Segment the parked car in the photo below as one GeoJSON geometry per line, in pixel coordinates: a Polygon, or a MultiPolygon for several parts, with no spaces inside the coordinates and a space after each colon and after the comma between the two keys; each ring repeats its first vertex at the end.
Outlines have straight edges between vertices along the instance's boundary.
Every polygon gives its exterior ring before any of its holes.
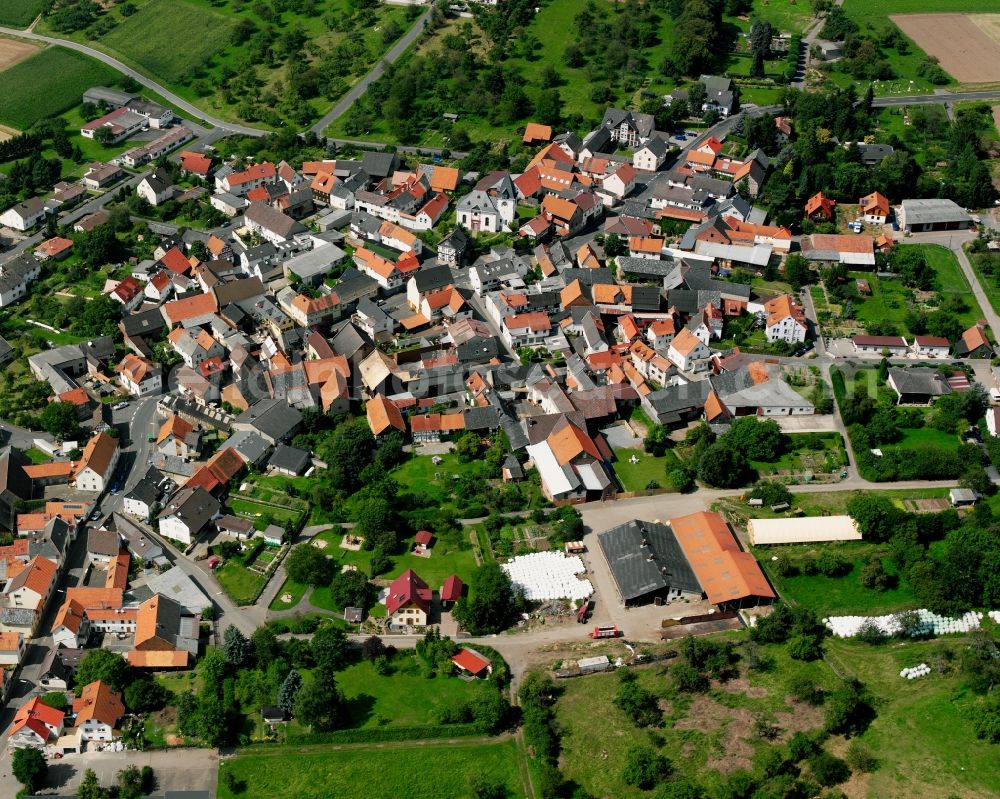
{"type": "Polygon", "coordinates": [[[128,407],[129,403],[128,401],[122,401],[117,403],[112,406],[112,410],[121,410],[128,407]]]}

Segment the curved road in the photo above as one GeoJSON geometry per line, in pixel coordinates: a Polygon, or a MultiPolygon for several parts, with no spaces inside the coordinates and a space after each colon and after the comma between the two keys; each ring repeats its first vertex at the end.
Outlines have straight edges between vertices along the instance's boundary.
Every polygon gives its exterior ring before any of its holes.
{"type": "Polygon", "coordinates": [[[156,92],[173,104],[193,117],[204,121],[213,126],[250,136],[266,136],[269,131],[244,126],[218,119],[206,113],[161,85],[100,50],[69,40],[45,36],[29,30],[19,30],[0,26],[0,34],[60,46],[77,51],[100,61],[134,79],[143,86],[156,92]]]}
{"type": "Polygon", "coordinates": [[[361,95],[366,91],[369,86],[383,74],[385,66],[394,62],[402,55],[423,31],[433,11],[432,6],[419,17],[414,24],[396,43],[376,65],[359,81],[348,92],[333,108],[309,129],[318,135],[322,136],[327,127],[346,112],[361,95]]]}

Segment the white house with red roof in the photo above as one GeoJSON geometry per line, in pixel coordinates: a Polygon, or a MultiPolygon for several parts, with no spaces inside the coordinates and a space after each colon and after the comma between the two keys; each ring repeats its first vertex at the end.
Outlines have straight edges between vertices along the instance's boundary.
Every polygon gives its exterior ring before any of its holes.
{"type": "Polygon", "coordinates": [[[402,627],[426,627],[431,607],[432,591],[424,581],[412,570],[408,569],[390,584],[386,600],[387,615],[392,625],[402,627]]]}
{"type": "Polygon", "coordinates": [[[214,185],[218,191],[225,192],[242,197],[252,190],[277,179],[277,170],[273,163],[266,162],[249,166],[246,170],[231,172],[222,169],[216,176],[214,185]]]}
{"type": "Polygon", "coordinates": [[[126,312],[129,313],[139,306],[143,302],[144,293],[142,285],[133,276],[128,276],[118,283],[109,293],[112,298],[122,304],[126,312]]]}
{"type": "Polygon", "coordinates": [[[65,717],[64,711],[58,710],[43,703],[40,697],[34,697],[17,711],[8,733],[8,748],[21,748],[30,747],[41,748],[62,734],[65,717]]]}

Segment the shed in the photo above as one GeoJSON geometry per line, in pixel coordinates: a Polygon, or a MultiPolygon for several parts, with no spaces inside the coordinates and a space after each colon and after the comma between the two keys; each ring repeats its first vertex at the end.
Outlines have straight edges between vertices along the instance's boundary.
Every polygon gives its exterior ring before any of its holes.
{"type": "Polygon", "coordinates": [[[492,672],[492,665],[489,660],[477,652],[467,648],[463,648],[451,658],[452,661],[460,671],[465,672],[475,677],[484,677],[488,675],[492,672]]]}
{"type": "Polygon", "coordinates": [[[347,606],[344,610],[344,620],[349,623],[359,623],[363,622],[364,612],[362,608],[347,606]]]}
{"type": "Polygon", "coordinates": [[[267,724],[272,726],[276,724],[285,722],[287,720],[285,711],[276,706],[263,706],[261,710],[263,721],[267,724]]]}
{"type": "Polygon", "coordinates": [[[848,515],[835,516],[771,519],[751,519],[748,523],[748,534],[750,543],[756,546],[767,545],[857,540],[861,540],[862,536],[855,521],[848,515]]]}
{"type": "Polygon", "coordinates": [[[288,476],[298,476],[302,474],[308,469],[311,462],[311,457],[309,453],[296,447],[280,444],[268,462],[268,467],[281,474],[288,476]]]}
{"type": "Polygon", "coordinates": [[[963,488],[950,489],[949,496],[950,500],[953,507],[965,507],[973,505],[978,501],[979,495],[975,490],[963,488]]]}

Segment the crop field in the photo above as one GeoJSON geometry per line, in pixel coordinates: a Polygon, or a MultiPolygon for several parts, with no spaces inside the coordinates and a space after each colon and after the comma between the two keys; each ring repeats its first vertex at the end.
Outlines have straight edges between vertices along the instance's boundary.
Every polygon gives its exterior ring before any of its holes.
{"type": "Polygon", "coordinates": [[[109,85],[117,81],[119,74],[101,63],[76,52],[60,47],[52,47],[44,50],[0,72],[0,122],[24,131],[37,121],[58,115],[79,104],[84,90],[96,85],[109,85]]]}
{"type": "Polygon", "coordinates": [[[878,23],[887,19],[891,15],[946,13],[988,13],[997,11],[996,0],[893,0],[889,3],[884,0],[844,0],[843,7],[847,14],[863,27],[868,22],[878,23]]]}
{"type": "Polygon", "coordinates": [[[46,0],[4,0],[0,5],[0,25],[22,28],[29,25],[43,9],[46,4],[46,0]]]}
{"type": "Polygon", "coordinates": [[[39,46],[33,43],[17,39],[7,38],[0,38],[0,71],[5,70],[33,55],[39,50],[39,46]]]}
{"type": "Polygon", "coordinates": [[[126,19],[109,34],[102,38],[101,42],[139,65],[152,74],[171,83],[183,82],[207,68],[214,57],[221,53],[229,43],[234,23],[231,17],[176,0],[154,0],[126,19]],[[187,31],[192,35],[178,37],[178,32],[187,31]]]}
{"type": "Polygon", "coordinates": [[[503,782],[510,796],[524,796],[526,790],[519,775],[517,747],[513,740],[484,743],[479,739],[453,741],[446,744],[426,744],[422,741],[393,744],[389,747],[363,747],[346,749],[337,745],[295,746],[269,746],[243,751],[223,765],[219,772],[233,772],[247,788],[235,795],[220,778],[218,796],[222,799],[353,799],[362,792],[367,799],[433,799],[470,796],[469,781],[479,774],[488,774],[503,782]]]}
{"type": "Polygon", "coordinates": [[[973,15],[965,14],[923,14],[901,15],[896,14],[889,18],[923,50],[940,61],[941,67],[960,82],[988,82],[1000,80],[1000,14],[973,15]]]}

